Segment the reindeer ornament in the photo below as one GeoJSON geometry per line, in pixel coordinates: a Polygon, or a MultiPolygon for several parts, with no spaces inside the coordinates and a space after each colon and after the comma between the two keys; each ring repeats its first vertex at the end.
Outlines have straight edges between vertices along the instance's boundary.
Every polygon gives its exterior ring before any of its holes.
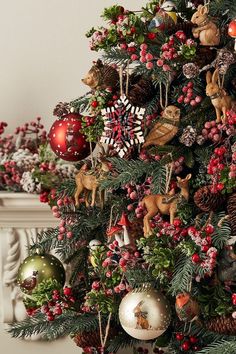
{"type": "MultiPolygon", "coordinates": [[[[108,160],[101,156],[100,159],[101,163],[97,170],[93,172],[94,171],[87,171],[87,164],[84,164],[77,174],[75,178],[76,184],[76,189],[74,197],[75,199],[75,205],[79,207],[79,197],[83,191],[85,196],[85,201],[86,207],[90,207],[89,206],[88,196],[90,191],[92,194],[91,207],[95,206],[95,202],[97,191],[98,191],[101,180],[103,180],[110,170],[110,165],[108,160]]],[[[104,191],[100,191],[100,206],[103,207],[104,203],[104,191]]]]}
{"type": "Polygon", "coordinates": [[[160,195],[162,194],[149,195],[143,198],[141,205],[146,208],[147,212],[143,219],[144,227],[143,225],[144,236],[147,237],[152,233],[150,225],[150,221],[159,211],[163,215],[170,215],[170,223],[173,224],[177,209],[177,204],[182,198],[188,201],[189,197],[189,188],[188,183],[191,178],[191,174],[189,174],[183,179],[177,176],[177,185],[180,189],[180,193],[172,196],[170,194],[160,195]]]}

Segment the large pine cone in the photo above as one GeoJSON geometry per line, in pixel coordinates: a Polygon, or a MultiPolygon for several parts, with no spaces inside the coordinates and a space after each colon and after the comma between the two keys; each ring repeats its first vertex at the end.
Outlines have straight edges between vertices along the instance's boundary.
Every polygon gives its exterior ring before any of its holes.
{"type": "Polygon", "coordinates": [[[221,316],[214,318],[205,323],[205,326],[208,330],[219,333],[219,334],[232,335],[236,335],[236,319],[233,319],[231,315],[227,316],[221,316]]]}
{"type": "Polygon", "coordinates": [[[229,221],[231,229],[231,232],[233,236],[236,236],[236,193],[235,193],[231,195],[230,195],[227,201],[227,210],[229,217],[229,221]]]}
{"type": "Polygon", "coordinates": [[[197,206],[203,211],[206,212],[215,211],[219,209],[225,201],[225,197],[220,193],[212,193],[210,187],[211,186],[205,186],[200,188],[195,192],[194,197],[194,201],[197,206]]]}
{"type": "Polygon", "coordinates": [[[133,105],[142,106],[146,104],[148,102],[153,98],[154,98],[155,92],[151,79],[147,79],[141,76],[139,76],[131,75],[130,80],[130,85],[128,94],[128,98],[133,105]]]}
{"type": "Polygon", "coordinates": [[[101,346],[99,331],[89,332],[83,331],[85,332],[80,332],[75,335],[73,339],[77,346],[81,348],[90,347],[97,348],[101,346]]]}
{"type": "MultiPolygon", "coordinates": [[[[91,331],[87,332],[87,331],[82,332],[78,332],[73,338],[74,341],[78,347],[82,348],[89,347],[96,348],[96,349],[101,347],[101,344],[99,330],[94,330],[96,331],[91,331]]],[[[115,327],[110,327],[108,338],[108,340],[110,340],[115,337],[118,333],[118,329],[115,327]]],[[[104,334],[104,330],[103,328],[103,332],[104,334]]]]}

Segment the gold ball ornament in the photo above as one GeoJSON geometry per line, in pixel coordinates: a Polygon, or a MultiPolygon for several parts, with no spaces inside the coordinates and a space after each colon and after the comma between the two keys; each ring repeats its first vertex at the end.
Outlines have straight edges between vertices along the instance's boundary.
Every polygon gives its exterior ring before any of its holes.
{"type": "Polygon", "coordinates": [[[168,302],[161,292],[149,286],[129,292],[122,300],[119,309],[119,317],[121,325],[126,332],[131,336],[137,339],[144,340],[150,340],[161,336],[167,329],[171,320],[171,311],[168,302]]]}
{"type": "Polygon", "coordinates": [[[56,280],[63,287],[65,280],[65,271],[63,266],[59,259],[52,255],[48,254],[35,254],[28,257],[23,261],[18,270],[17,281],[22,291],[27,294],[30,292],[38,285],[42,282],[49,279],[56,280]]]}

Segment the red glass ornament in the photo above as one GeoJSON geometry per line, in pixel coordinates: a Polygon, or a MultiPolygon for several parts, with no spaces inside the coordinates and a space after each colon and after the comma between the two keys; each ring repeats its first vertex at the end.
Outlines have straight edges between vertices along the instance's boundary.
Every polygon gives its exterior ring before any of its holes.
{"type": "Polygon", "coordinates": [[[85,141],[85,137],[80,131],[82,126],[81,121],[81,115],[73,113],[69,113],[71,114],[66,115],[61,118],[57,119],[53,124],[48,135],[51,148],[56,155],[62,159],[68,161],[78,161],[83,159],[90,154],[90,150],[89,143],[85,141]]]}
{"type": "Polygon", "coordinates": [[[233,38],[235,39],[235,44],[234,48],[236,52],[236,19],[235,19],[231,21],[228,27],[228,35],[233,38]]]}

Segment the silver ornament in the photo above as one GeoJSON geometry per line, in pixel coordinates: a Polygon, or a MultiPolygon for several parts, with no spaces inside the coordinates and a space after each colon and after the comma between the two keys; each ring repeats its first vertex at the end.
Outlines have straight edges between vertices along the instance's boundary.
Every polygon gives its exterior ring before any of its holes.
{"type": "Polygon", "coordinates": [[[170,307],[165,297],[157,290],[149,286],[129,292],[122,300],[119,309],[119,316],[120,322],[124,330],[132,337],[142,340],[150,340],[160,336],[165,332],[169,325],[171,320],[171,314],[170,307]]]}

